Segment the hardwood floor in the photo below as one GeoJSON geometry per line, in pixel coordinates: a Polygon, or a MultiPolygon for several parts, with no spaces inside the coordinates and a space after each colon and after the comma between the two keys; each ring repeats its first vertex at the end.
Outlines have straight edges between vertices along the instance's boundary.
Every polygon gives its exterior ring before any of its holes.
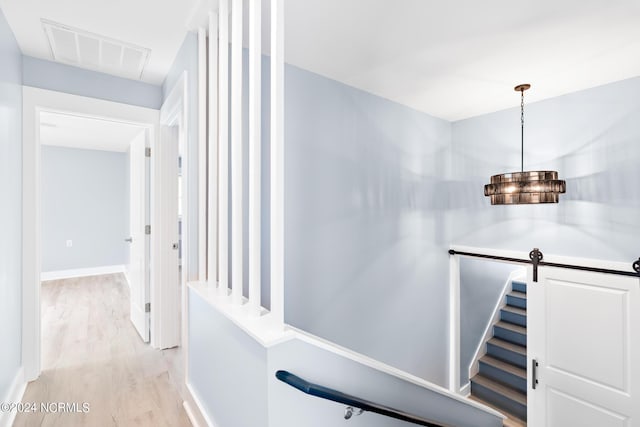
{"type": "Polygon", "coordinates": [[[114,274],[43,282],[42,289],[42,373],[39,379],[28,385],[22,402],[35,402],[39,409],[41,403],[77,403],[80,412],[18,413],[13,426],[68,426],[191,426],[182,404],[183,365],[180,349],[156,350],[143,343],[129,320],[129,308],[128,287],[122,274],[114,274]],[[81,407],[86,401],[91,409],[84,414],[81,407]]]}

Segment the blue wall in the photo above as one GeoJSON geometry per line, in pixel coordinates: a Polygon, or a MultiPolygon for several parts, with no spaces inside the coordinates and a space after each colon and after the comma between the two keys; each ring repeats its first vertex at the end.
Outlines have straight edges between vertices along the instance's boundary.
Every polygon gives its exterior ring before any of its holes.
{"type": "Polygon", "coordinates": [[[186,36],[170,70],[162,86],[162,102],[164,102],[182,75],[186,70],[188,91],[187,111],[189,123],[187,163],[189,186],[186,198],[188,202],[188,239],[190,258],[188,268],[188,277],[192,279],[197,277],[198,269],[198,240],[201,235],[206,239],[206,232],[199,233],[198,226],[198,95],[198,41],[196,33],[190,32],[186,36]]]}
{"type": "Polygon", "coordinates": [[[0,194],[2,198],[0,206],[0,280],[0,340],[2,347],[0,354],[0,400],[5,398],[21,364],[21,318],[22,242],[21,238],[22,220],[22,55],[15,39],[1,10],[0,11],[0,194]]]}
{"type": "Polygon", "coordinates": [[[448,311],[448,237],[445,232],[448,201],[447,189],[443,187],[450,157],[451,123],[289,65],[286,69],[285,104],[285,291],[287,323],[439,384],[446,384],[448,335],[446,322],[448,311]]]}
{"type": "Polygon", "coordinates": [[[127,79],[51,61],[26,56],[22,59],[24,64],[23,75],[23,85],[83,96],[155,109],[159,109],[162,103],[162,87],[134,80],[127,79]]]}
{"type": "Polygon", "coordinates": [[[525,170],[553,169],[559,171],[562,179],[567,180],[567,192],[558,204],[525,206],[491,206],[483,193],[483,186],[493,174],[519,170],[520,156],[519,107],[453,123],[453,174],[460,182],[455,195],[458,203],[452,213],[452,241],[459,244],[528,251],[537,246],[545,253],[619,261],[631,263],[639,257],[638,240],[640,233],[640,193],[634,189],[640,181],[640,78],[634,78],[527,105],[525,109],[525,170]]]}
{"type": "Polygon", "coordinates": [[[49,146],[42,146],[42,272],[128,264],[129,248],[124,240],[129,234],[128,224],[129,208],[128,170],[129,166],[127,153],[49,146]],[[68,239],[73,241],[73,246],[69,248],[65,244],[68,239]]]}

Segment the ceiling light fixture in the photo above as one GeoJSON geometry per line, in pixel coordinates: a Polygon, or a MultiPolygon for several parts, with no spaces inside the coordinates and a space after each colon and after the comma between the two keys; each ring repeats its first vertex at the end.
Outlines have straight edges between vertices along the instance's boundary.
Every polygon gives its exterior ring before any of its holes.
{"type": "Polygon", "coordinates": [[[559,203],[559,194],[566,192],[566,181],[558,179],[558,171],[524,171],[524,91],[530,88],[530,84],[520,84],[513,89],[521,93],[521,171],[491,176],[491,183],[484,186],[484,195],[490,197],[491,205],[531,204],[548,203],[559,203]]]}

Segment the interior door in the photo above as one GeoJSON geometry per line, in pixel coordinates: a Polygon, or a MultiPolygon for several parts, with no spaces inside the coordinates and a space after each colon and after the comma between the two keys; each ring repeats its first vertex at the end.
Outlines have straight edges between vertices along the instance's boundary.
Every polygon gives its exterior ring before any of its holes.
{"type": "Polygon", "coordinates": [[[147,237],[145,232],[146,222],[146,187],[147,165],[145,154],[146,130],[133,139],[130,145],[130,235],[128,239],[130,243],[129,283],[130,287],[130,319],[144,342],[148,342],[150,337],[150,313],[147,309],[150,298],[148,274],[147,237]]]}
{"type": "Polygon", "coordinates": [[[179,262],[180,246],[178,225],[179,221],[178,205],[179,195],[178,187],[179,179],[179,126],[161,126],[159,146],[157,150],[158,164],[161,171],[160,183],[162,191],[158,193],[159,213],[157,224],[161,232],[154,234],[158,239],[159,284],[158,307],[154,314],[161,317],[158,338],[158,348],[170,348],[180,345],[180,309],[181,295],[179,271],[179,262]]]}
{"type": "Polygon", "coordinates": [[[534,390],[532,368],[529,375],[528,424],[533,427],[579,426],[584,427],[625,427],[640,426],[640,278],[548,267],[540,267],[537,284],[529,280],[528,293],[528,356],[530,368],[537,361],[535,369],[538,382],[534,390]]]}

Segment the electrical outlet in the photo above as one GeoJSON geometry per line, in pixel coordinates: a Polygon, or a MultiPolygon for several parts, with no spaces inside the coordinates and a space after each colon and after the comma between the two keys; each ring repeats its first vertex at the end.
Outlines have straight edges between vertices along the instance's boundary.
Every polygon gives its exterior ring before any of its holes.
{"type": "Polygon", "coordinates": [[[72,240],[66,240],[66,247],[70,248],[71,246],[72,248],[73,244],[72,240]]]}

